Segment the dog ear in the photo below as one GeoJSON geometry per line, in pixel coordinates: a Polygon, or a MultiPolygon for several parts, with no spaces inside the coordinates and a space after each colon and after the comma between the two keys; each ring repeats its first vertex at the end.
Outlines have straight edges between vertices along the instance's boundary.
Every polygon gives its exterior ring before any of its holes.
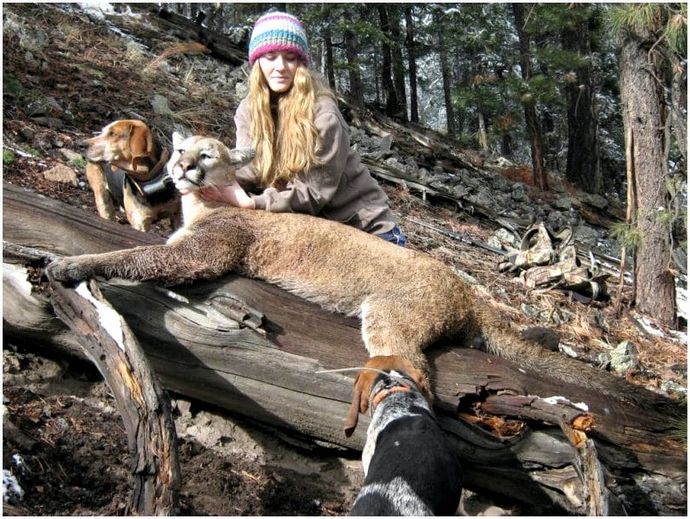
{"type": "MultiPolygon", "coordinates": [[[[369,410],[369,399],[372,388],[379,374],[371,371],[363,371],[358,374],[354,384],[352,401],[347,416],[345,428],[345,433],[347,437],[351,436],[357,426],[359,413],[364,414],[369,410]]],[[[372,359],[364,365],[369,367],[372,363],[372,359]]]]}
{"type": "Polygon", "coordinates": [[[235,148],[230,151],[230,157],[231,163],[237,167],[242,167],[250,162],[254,158],[255,154],[255,150],[250,147],[244,147],[240,148],[235,148]]]}
{"type": "Polygon", "coordinates": [[[361,387],[359,386],[359,382],[361,374],[360,373],[354,381],[352,401],[348,411],[345,423],[344,430],[346,437],[350,437],[353,433],[357,426],[360,409],[361,391],[361,387]]]}
{"type": "Polygon", "coordinates": [[[152,133],[147,126],[132,125],[129,138],[129,147],[133,160],[142,157],[152,157],[154,153],[154,145],[152,133]]]}

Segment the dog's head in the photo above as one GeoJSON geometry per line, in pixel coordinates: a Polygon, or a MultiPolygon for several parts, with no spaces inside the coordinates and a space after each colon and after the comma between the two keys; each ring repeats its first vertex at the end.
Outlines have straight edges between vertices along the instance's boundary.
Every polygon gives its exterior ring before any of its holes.
{"type": "Polygon", "coordinates": [[[101,133],[85,142],[87,147],[86,154],[87,159],[92,162],[108,162],[116,167],[124,170],[137,180],[148,180],[151,169],[158,161],[156,154],[156,148],[153,135],[149,127],[144,122],[137,120],[119,120],[109,124],[102,129],[101,133]]]}
{"type": "MultiPolygon", "coordinates": [[[[379,372],[372,370],[361,370],[354,383],[352,401],[348,412],[344,429],[346,436],[350,437],[355,430],[358,423],[359,413],[365,414],[369,408],[370,396],[373,388],[383,375],[379,372]]],[[[430,386],[426,375],[407,359],[396,355],[390,356],[377,356],[370,358],[365,367],[389,373],[395,371],[404,375],[415,383],[421,394],[431,403],[432,399],[430,386]]]]}
{"type": "Polygon", "coordinates": [[[168,172],[172,178],[178,191],[182,194],[188,193],[209,186],[220,186],[233,182],[235,178],[235,171],[250,162],[254,155],[252,148],[229,149],[217,139],[200,136],[192,136],[184,139],[180,134],[173,133],[173,152],[168,163],[168,172]]]}

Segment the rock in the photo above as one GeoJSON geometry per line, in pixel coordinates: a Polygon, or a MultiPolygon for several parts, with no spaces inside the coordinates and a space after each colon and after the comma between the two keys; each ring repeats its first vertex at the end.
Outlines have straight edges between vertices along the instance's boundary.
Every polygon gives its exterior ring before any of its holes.
{"type": "Polygon", "coordinates": [[[509,247],[514,249],[518,249],[520,245],[520,239],[511,232],[503,228],[499,228],[489,240],[489,244],[501,248],[509,247]]]}
{"type": "Polygon", "coordinates": [[[634,344],[626,340],[617,345],[609,354],[609,364],[611,369],[619,373],[624,373],[630,369],[635,369],[639,364],[637,349],[634,344]]]}
{"type": "Polygon", "coordinates": [[[31,128],[27,127],[23,127],[19,133],[23,140],[27,142],[32,142],[35,136],[35,133],[31,128]]]}
{"type": "Polygon", "coordinates": [[[64,126],[63,120],[53,117],[43,116],[30,118],[39,125],[47,127],[58,130],[62,129],[64,126]]]}
{"type": "Polygon", "coordinates": [[[525,185],[521,183],[514,184],[511,192],[511,196],[514,201],[520,203],[527,203],[531,201],[527,193],[525,185]]]}
{"type": "Polygon", "coordinates": [[[573,231],[573,235],[576,242],[582,243],[587,245],[593,247],[597,245],[600,239],[600,233],[591,227],[587,225],[580,225],[575,227],[573,231]]]}
{"type": "Polygon", "coordinates": [[[492,185],[496,190],[506,192],[511,192],[513,188],[513,183],[508,180],[504,177],[500,175],[496,175],[498,176],[493,177],[492,182],[491,180],[492,185]]]}
{"type": "Polygon", "coordinates": [[[452,195],[454,198],[463,199],[468,195],[470,191],[465,185],[461,184],[456,184],[452,189],[452,195]]]}
{"type": "Polygon", "coordinates": [[[61,148],[60,153],[64,156],[67,161],[71,162],[75,162],[79,161],[84,160],[81,154],[78,153],[66,148],[61,148]]]}
{"type": "Polygon", "coordinates": [[[380,151],[385,152],[386,152],[390,151],[392,146],[393,138],[391,134],[386,134],[380,141],[378,146],[380,151]]]}
{"type": "Polygon", "coordinates": [[[584,193],[584,194],[580,196],[580,200],[584,203],[594,207],[601,210],[605,209],[610,205],[607,199],[601,195],[584,193]]]}
{"type": "Polygon", "coordinates": [[[572,358],[579,358],[579,356],[575,349],[570,345],[568,344],[559,344],[557,347],[557,351],[559,351],[564,354],[572,358]]]}
{"type": "Polygon", "coordinates": [[[64,110],[55,98],[51,97],[43,97],[29,103],[27,106],[27,114],[31,117],[50,115],[54,115],[59,116],[64,114],[64,110]]]}
{"type": "Polygon", "coordinates": [[[44,179],[55,182],[68,183],[75,187],[79,186],[78,185],[78,178],[76,173],[70,168],[64,165],[59,164],[49,170],[44,172],[44,179]]]}
{"type": "Polygon", "coordinates": [[[687,387],[670,380],[666,380],[661,383],[660,388],[665,391],[669,393],[678,393],[682,394],[687,395],[688,389],[687,387]]]}
{"type": "Polygon", "coordinates": [[[166,97],[159,94],[155,94],[151,100],[151,104],[152,108],[157,115],[168,116],[172,115],[172,110],[170,109],[168,100],[166,97]]]}
{"type": "Polygon", "coordinates": [[[553,207],[561,211],[566,211],[571,209],[573,205],[571,199],[567,196],[560,196],[553,201],[552,204],[553,207]]]}
{"type": "Polygon", "coordinates": [[[540,314],[540,310],[534,306],[523,303],[520,306],[520,308],[521,312],[525,315],[532,318],[538,318],[539,314],[540,314]]]}

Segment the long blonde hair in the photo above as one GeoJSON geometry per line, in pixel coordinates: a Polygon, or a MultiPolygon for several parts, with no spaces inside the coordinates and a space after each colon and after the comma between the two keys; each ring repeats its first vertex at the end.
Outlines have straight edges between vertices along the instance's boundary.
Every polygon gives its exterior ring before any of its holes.
{"type": "Polygon", "coordinates": [[[264,187],[283,185],[301,171],[308,170],[319,164],[317,154],[321,144],[319,134],[314,122],[314,111],[317,98],[321,95],[335,96],[315,73],[303,65],[297,67],[292,86],[288,92],[278,96],[276,120],[272,114],[271,91],[257,60],[253,66],[250,76],[249,103],[250,117],[250,137],[255,150],[254,164],[259,174],[260,183],[264,187]]]}

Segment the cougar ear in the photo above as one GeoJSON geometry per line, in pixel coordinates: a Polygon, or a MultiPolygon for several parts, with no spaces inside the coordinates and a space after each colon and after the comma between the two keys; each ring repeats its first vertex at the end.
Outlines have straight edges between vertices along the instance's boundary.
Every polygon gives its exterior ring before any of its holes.
{"type": "Polygon", "coordinates": [[[254,158],[255,154],[255,150],[250,147],[244,147],[240,148],[235,148],[230,151],[230,159],[232,164],[238,167],[241,167],[247,164],[254,158]]]}

